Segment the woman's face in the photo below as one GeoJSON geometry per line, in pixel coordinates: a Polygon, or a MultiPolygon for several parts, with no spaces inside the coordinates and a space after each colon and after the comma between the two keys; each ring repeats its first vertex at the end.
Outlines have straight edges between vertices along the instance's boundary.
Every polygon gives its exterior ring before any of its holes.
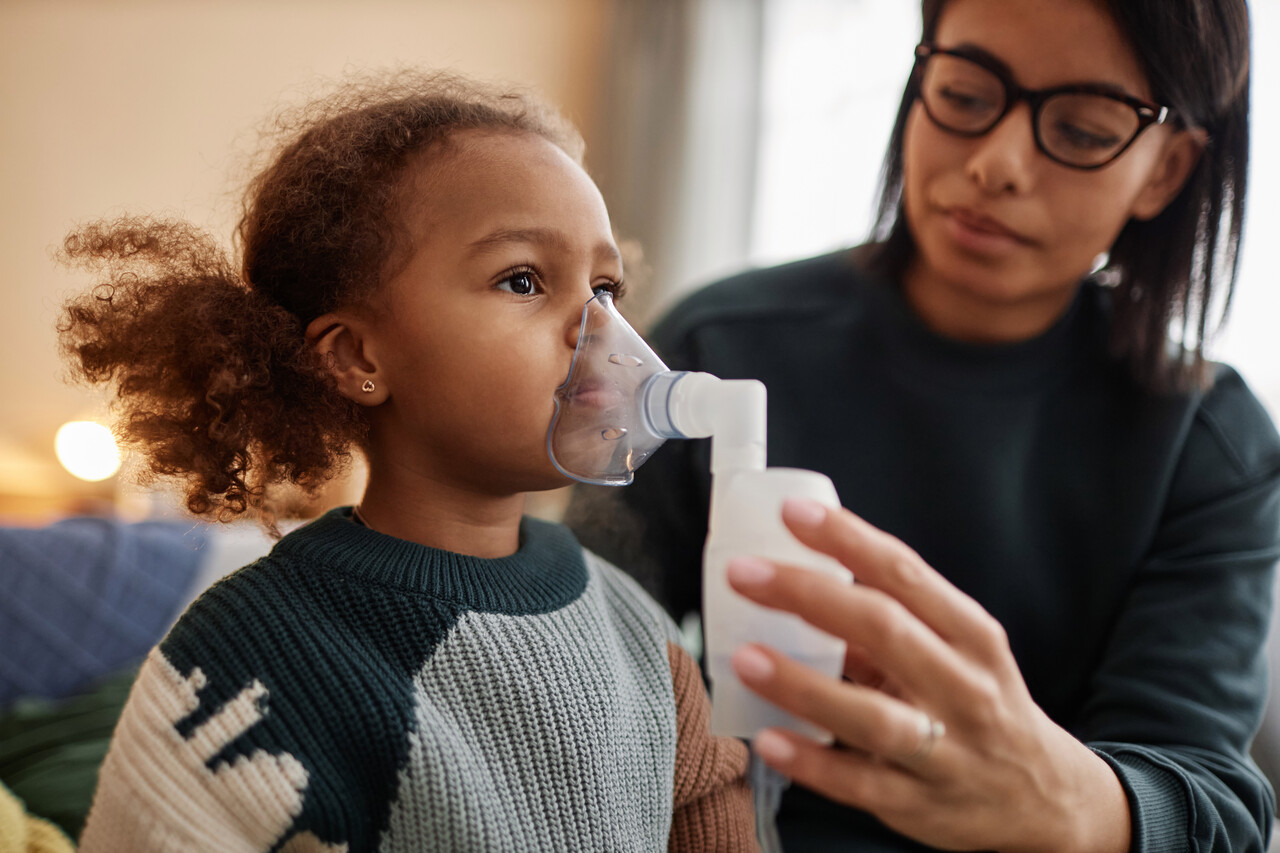
{"type": "Polygon", "coordinates": [[[469,492],[499,496],[564,485],[566,481],[550,464],[545,437],[554,409],[554,391],[568,376],[583,308],[597,287],[614,287],[623,274],[602,196],[586,173],[556,146],[536,135],[464,132],[453,135],[450,145],[411,185],[406,219],[412,254],[383,290],[383,311],[368,339],[377,352],[379,375],[390,397],[371,412],[372,448],[383,460],[427,480],[469,492]]]}
{"type": "MultiPolygon", "coordinates": [[[[1061,165],[1040,152],[1034,140],[1030,105],[1020,102],[989,132],[973,139],[955,135],[936,126],[917,100],[908,113],[903,149],[904,209],[918,251],[903,278],[908,298],[927,324],[943,334],[972,341],[1007,341],[1028,338],[1045,330],[1069,305],[1079,281],[1101,253],[1108,250],[1130,217],[1153,217],[1173,197],[1186,174],[1178,157],[1187,154],[1185,135],[1166,126],[1148,127],[1118,159],[1092,172],[1061,165]]],[[[1150,102],[1153,96],[1141,66],[1113,19],[1096,0],[949,0],[941,13],[934,41],[940,48],[977,50],[1005,66],[1015,83],[1030,90],[1079,83],[1099,83],[1150,102]]]]}

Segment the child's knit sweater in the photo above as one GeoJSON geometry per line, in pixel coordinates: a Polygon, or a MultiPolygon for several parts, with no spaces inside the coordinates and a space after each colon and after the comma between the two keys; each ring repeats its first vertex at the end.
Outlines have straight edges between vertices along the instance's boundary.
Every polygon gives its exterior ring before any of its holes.
{"type": "Polygon", "coordinates": [[[671,848],[740,850],[754,848],[744,746],[708,735],[706,698],[693,661],[673,643],[674,626],[627,577],[580,547],[566,528],[525,518],[519,552],[507,558],[481,559],[437,550],[382,535],[358,525],[341,508],[284,538],[267,557],[221,581],[196,601],[144,663],[116,731],[82,840],[84,851],[477,851],[658,850],[671,848]]]}

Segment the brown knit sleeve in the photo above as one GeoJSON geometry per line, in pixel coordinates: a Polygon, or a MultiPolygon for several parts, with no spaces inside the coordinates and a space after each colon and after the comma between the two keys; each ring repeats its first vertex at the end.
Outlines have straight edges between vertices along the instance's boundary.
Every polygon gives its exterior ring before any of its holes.
{"type": "Polygon", "coordinates": [[[675,643],[668,643],[668,650],[676,702],[678,739],[674,783],[673,818],[668,849],[674,851],[757,851],[751,792],[746,779],[748,752],[746,746],[736,738],[711,736],[709,728],[710,705],[697,665],[689,655],[675,643]]]}

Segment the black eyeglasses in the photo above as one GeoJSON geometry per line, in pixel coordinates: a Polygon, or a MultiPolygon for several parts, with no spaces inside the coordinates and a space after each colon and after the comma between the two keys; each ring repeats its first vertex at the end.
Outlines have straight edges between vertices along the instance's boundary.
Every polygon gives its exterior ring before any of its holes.
{"type": "Polygon", "coordinates": [[[1164,123],[1172,117],[1170,109],[1113,90],[1104,85],[1080,84],[1032,90],[1017,85],[1004,69],[980,57],[923,43],[915,48],[915,71],[919,98],[929,118],[942,129],[966,137],[982,136],[994,127],[1023,99],[1032,108],[1034,138],[1038,149],[1055,162],[1078,169],[1096,169],[1111,162],[1124,152],[1147,127],[1164,123]]]}

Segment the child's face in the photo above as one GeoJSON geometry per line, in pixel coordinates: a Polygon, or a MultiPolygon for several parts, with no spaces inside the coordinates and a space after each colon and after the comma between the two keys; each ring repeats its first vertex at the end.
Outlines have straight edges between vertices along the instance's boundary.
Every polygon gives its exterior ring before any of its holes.
{"type": "Polygon", "coordinates": [[[561,486],[566,480],[551,465],[546,449],[546,432],[554,410],[553,392],[569,373],[583,307],[598,286],[611,287],[622,278],[622,266],[603,199],[589,176],[561,150],[538,136],[469,132],[452,136],[450,148],[411,178],[405,224],[412,241],[409,261],[385,286],[383,314],[377,325],[380,366],[390,398],[372,412],[372,448],[395,466],[412,466],[413,474],[463,490],[496,496],[561,486]]]}

